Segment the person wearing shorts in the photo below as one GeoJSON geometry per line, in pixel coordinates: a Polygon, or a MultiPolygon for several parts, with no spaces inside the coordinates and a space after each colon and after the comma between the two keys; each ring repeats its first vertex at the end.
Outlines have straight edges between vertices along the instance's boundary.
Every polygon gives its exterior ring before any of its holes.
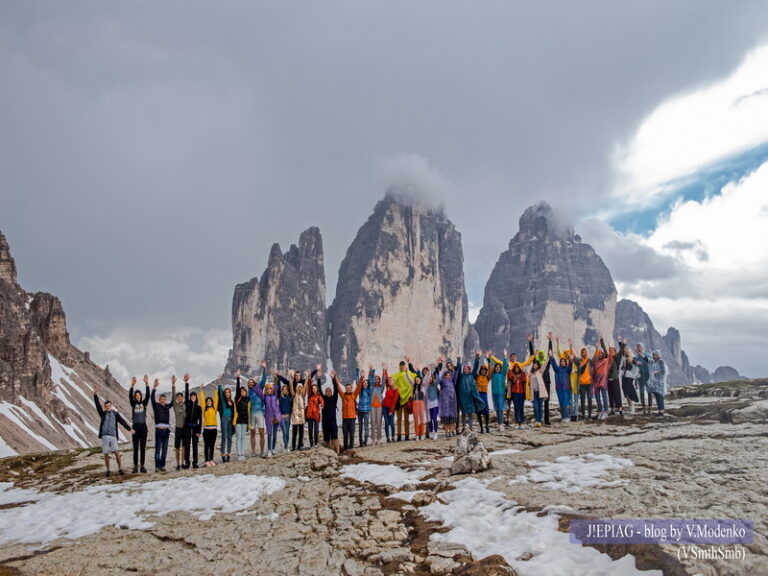
{"type": "MultiPolygon", "coordinates": [[[[250,444],[252,456],[256,457],[256,435],[257,429],[259,434],[260,456],[265,456],[265,414],[264,403],[260,396],[256,393],[255,387],[257,384],[254,379],[249,379],[248,384],[248,394],[250,402],[249,407],[249,412],[250,444]]],[[[262,373],[261,378],[258,384],[263,391],[267,378],[266,361],[261,362],[262,373]]]]}
{"type": "Polygon", "coordinates": [[[95,384],[93,388],[95,406],[100,418],[99,434],[98,435],[101,441],[105,464],[107,478],[110,474],[110,454],[114,454],[118,467],[118,474],[123,475],[124,473],[121,463],[121,458],[118,445],[118,424],[121,425],[133,435],[134,431],[131,426],[113,407],[109,400],[105,400],[103,409],[98,396],[98,389],[95,384]]]}

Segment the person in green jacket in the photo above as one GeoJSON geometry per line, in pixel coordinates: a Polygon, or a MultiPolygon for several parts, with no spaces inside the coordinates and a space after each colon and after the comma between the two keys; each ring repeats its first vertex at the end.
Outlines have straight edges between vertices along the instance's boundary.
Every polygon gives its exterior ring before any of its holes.
{"type": "Polygon", "coordinates": [[[474,415],[485,409],[485,403],[479,393],[475,379],[472,373],[472,366],[468,363],[463,365],[462,374],[459,374],[457,385],[458,399],[458,403],[461,409],[462,432],[468,425],[471,432],[473,429],[473,421],[474,415]]]}
{"type": "Polygon", "coordinates": [[[410,380],[407,371],[407,364],[404,360],[399,363],[399,371],[393,375],[394,382],[399,392],[399,402],[396,410],[397,426],[397,442],[401,441],[403,432],[403,422],[404,424],[405,441],[409,441],[410,425],[410,416],[408,410],[409,401],[412,395],[412,387],[410,383],[418,374],[410,373],[410,380]]]}
{"type": "Polygon", "coordinates": [[[500,362],[493,357],[489,352],[488,356],[493,366],[491,378],[491,394],[495,411],[496,412],[498,431],[504,431],[504,411],[506,408],[506,402],[507,388],[506,383],[508,366],[507,353],[505,349],[503,356],[504,360],[500,362]]]}

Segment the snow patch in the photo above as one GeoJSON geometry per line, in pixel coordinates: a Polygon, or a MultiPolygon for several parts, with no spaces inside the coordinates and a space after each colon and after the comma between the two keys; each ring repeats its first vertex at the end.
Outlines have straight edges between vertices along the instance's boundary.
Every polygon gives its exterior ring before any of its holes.
{"type": "Polygon", "coordinates": [[[28,414],[23,410],[17,406],[6,401],[2,401],[0,404],[0,413],[6,417],[25,433],[49,450],[55,450],[58,448],[38,434],[34,432],[22,421],[22,417],[31,420],[28,414]]]}
{"type": "Polygon", "coordinates": [[[489,453],[489,455],[494,456],[499,456],[517,453],[518,453],[522,450],[510,448],[509,449],[505,449],[493,451],[489,453]]]}
{"type": "Polygon", "coordinates": [[[426,476],[429,473],[425,471],[406,471],[394,465],[384,465],[364,463],[350,465],[344,466],[341,470],[341,476],[355,479],[361,482],[367,482],[379,485],[388,485],[399,488],[408,484],[418,483],[422,477],[426,476]]]}
{"type": "Polygon", "coordinates": [[[38,405],[31,401],[20,395],[19,398],[20,402],[33,411],[36,416],[41,420],[48,424],[48,426],[58,432],[58,431],[50,420],[39,407],[38,405]]]}
{"type": "Polygon", "coordinates": [[[522,576],[547,574],[551,576],[570,576],[574,574],[581,576],[662,576],[661,571],[640,571],[635,567],[634,556],[628,555],[616,561],[592,548],[572,544],[567,533],[558,531],[559,516],[551,512],[543,516],[525,510],[499,492],[487,488],[487,483],[474,478],[467,478],[454,483],[455,489],[440,494],[445,503],[438,501],[419,509],[428,520],[442,522],[445,527],[450,528],[449,532],[433,534],[431,538],[435,540],[463,544],[469,548],[475,558],[482,558],[498,553],[522,576]],[[533,555],[527,560],[519,560],[525,554],[533,555]]]}
{"type": "Polygon", "coordinates": [[[232,513],[250,508],[262,497],[285,488],[285,483],[281,478],[238,474],[224,476],[206,475],[143,483],[130,482],[114,485],[91,486],[82,491],[64,494],[42,493],[36,502],[15,508],[0,511],[0,544],[15,542],[27,544],[49,542],[59,538],[76,539],[96,532],[107,525],[137,530],[149,529],[154,525],[150,518],[178,511],[188,512],[200,520],[208,520],[218,513],[232,513]]]}
{"type": "Polygon", "coordinates": [[[3,458],[17,455],[17,452],[10,447],[4,440],[1,436],[0,438],[0,458],[3,458]]]}
{"type": "Polygon", "coordinates": [[[0,505],[15,504],[25,502],[35,501],[41,498],[41,496],[39,492],[33,489],[27,489],[15,488],[11,482],[0,482],[0,505]]]}
{"type": "Polygon", "coordinates": [[[553,490],[559,490],[571,493],[581,492],[585,489],[622,486],[628,484],[629,480],[607,480],[602,478],[611,472],[634,465],[631,460],[607,455],[598,455],[589,453],[581,456],[563,456],[556,458],[554,462],[545,462],[529,461],[525,463],[532,469],[526,475],[518,475],[510,484],[534,483],[541,484],[542,488],[553,490]]]}
{"type": "Polygon", "coordinates": [[[428,492],[425,490],[416,490],[414,491],[402,491],[394,493],[389,496],[391,498],[396,498],[404,500],[408,502],[412,502],[413,498],[418,494],[428,492]]]}

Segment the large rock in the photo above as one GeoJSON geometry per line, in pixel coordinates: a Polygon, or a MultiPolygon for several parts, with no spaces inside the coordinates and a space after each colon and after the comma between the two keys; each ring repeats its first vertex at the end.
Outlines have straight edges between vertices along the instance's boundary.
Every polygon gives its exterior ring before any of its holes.
{"type": "Polygon", "coordinates": [[[712,375],[712,382],[717,383],[743,379],[743,377],[739,374],[738,370],[730,366],[724,366],[717,367],[712,375]]]}
{"type": "Polygon", "coordinates": [[[21,453],[57,448],[85,447],[97,444],[98,415],[91,399],[93,383],[99,384],[103,395],[108,396],[122,413],[128,415],[127,393],[109,373],[90,361],[89,356],[70,343],[65,313],[59,299],[48,293],[27,293],[17,284],[16,267],[5,236],[0,233],[0,402],[0,453],[10,450],[21,453]]]}
{"type": "Polygon", "coordinates": [[[276,243],[272,246],[267,267],[262,275],[235,287],[232,309],[233,344],[225,371],[232,375],[237,368],[247,373],[257,372],[260,361],[264,359],[273,367],[286,371],[288,367],[306,369],[319,363],[325,366],[327,355],[327,342],[325,296],[326,288],[322,237],[317,226],[301,232],[298,245],[292,245],[285,254],[276,243]]]}
{"type": "Polygon", "coordinates": [[[438,355],[456,355],[462,352],[468,329],[468,308],[464,282],[461,236],[442,209],[435,209],[391,189],[376,206],[373,213],[359,230],[341,265],[335,298],[328,312],[333,367],[345,376],[351,374],[355,366],[366,366],[370,362],[397,362],[407,353],[418,363],[432,362],[438,355]]]}
{"type": "Polygon", "coordinates": [[[694,383],[694,369],[690,367],[687,356],[682,349],[679,330],[670,327],[663,337],[655,327],[652,321],[639,304],[627,299],[622,299],[616,305],[616,322],[614,332],[616,342],[622,337],[626,337],[634,352],[636,343],[642,343],[649,355],[654,349],[658,349],[668,368],[667,382],[668,386],[679,386],[694,383]]]}
{"type": "Polygon", "coordinates": [[[526,348],[526,338],[529,333],[538,334],[541,339],[550,330],[564,339],[573,338],[575,347],[586,343],[593,345],[600,331],[608,336],[613,333],[617,292],[609,271],[603,261],[589,245],[582,242],[572,229],[560,224],[547,203],[542,202],[527,209],[519,219],[519,232],[512,238],[506,251],[501,254],[486,285],[483,306],[475,324],[482,347],[500,353],[503,348],[521,355],[526,348]]]}
{"type": "Polygon", "coordinates": [[[482,443],[474,432],[460,434],[457,438],[453,462],[451,468],[451,474],[462,474],[477,473],[485,470],[491,467],[491,457],[482,443]]]}

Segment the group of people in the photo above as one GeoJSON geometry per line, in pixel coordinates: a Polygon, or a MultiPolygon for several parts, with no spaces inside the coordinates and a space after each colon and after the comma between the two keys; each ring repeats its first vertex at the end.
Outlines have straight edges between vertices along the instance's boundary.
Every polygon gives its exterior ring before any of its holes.
{"type": "Polygon", "coordinates": [[[321,429],[323,443],[338,452],[354,448],[356,431],[360,446],[411,440],[411,419],[414,440],[437,439],[441,425],[444,436],[452,436],[466,429],[474,430],[476,418],[480,433],[489,433],[491,410],[495,412],[498,432],[513,424],[519,429],[526,425],[525,404],[532,403],[534,427],[551,426],[549,404],[553,383],[562,422],[600,420],[616,414],[623,418],[625,400],[631,414],[639,401],[644,414],[650,414],[655,399],[658,416],[663,416],[667,366],[656,349],[649,357],[638,343],[634,354],[623,337],[617,347],[607,347],[601,335],[592,354],[586,346],[576,355],[569,339],[567,350],[561,350],[559,338],[547,334],[547,351],[534,349],[533,336],[528,336],[528,356],[520,361],[515,353],[498,358],[491,352],[477,352],[472,362],[439,358],[428,366],[416,367],[407,356],[391,374],[384,363],[379,373],[372,365],[367,370],[359,369],[344,383],[333,370],[328,383],[319,364],[311,371],[289,370],[285,375],[261,362],[261,377],[242,384],[240,371],[235,372],[236,388],[223,387],[219,376],[211,393],[206,396],[203,388],[190,391],[189,374],[184,374],[184,392],[176,391],[176,379],[173,375],[170,402],[165,393],[156,394],[160,383],[156,378],[150,394],[149,377],[144,375],[145,392],[136,389],[137,379],[132,377],[129,397],[133,417],[130,424],[105,400],[103,408],[94,386],[94,400],[101,419],[99,430],[107,471],[110,475],[110,455],[114,452],[119,474],[123,474],[118,445],[118,423],[131,433],[133,445],[133,473],[146,473],[147,409],[151,401],[155,423],[155,471],[165,471],[173,418],[176,470],[215,466],[215,449],[218,438],[222,463],[230,462],[233,455],[239,460],[245,459],[248,439],[251,456],[273,457],[281,436],[283,451],[304,450],[319,445],[321,429]],[[343,442],[339,442],[337,412],[340,398],[343,442]],[[199,459],[199,439],[203,439],[203,458],[199,459]]]}

